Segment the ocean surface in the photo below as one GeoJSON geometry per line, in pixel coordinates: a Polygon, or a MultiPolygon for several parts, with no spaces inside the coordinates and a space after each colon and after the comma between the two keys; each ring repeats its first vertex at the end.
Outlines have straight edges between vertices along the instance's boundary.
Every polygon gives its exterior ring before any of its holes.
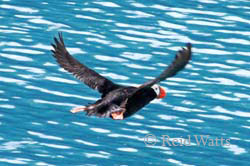
{"type": "Polygon", "coordinates": [[[121,1],[99,0],[90,1],[64,0],[59,1],[49,0],[38,1],[24,0],[0,0],[0,161],[0,166],[17,165],[48,166],[196,166],[250,166],[250,36],[250,0],[235,0],[231,1],[221,0],[160,0],[156,1],[148,0],[125,0],[121,1]],[[183,71],[174,77],[162,82],[161,86],[167,89],[167,97],[161,100],[155,100],[135,115],[123,121],[118,121],[93,117],[87,117],[84,113],[72,114],[68,111],[74,107],[92,103],[100,97],[98,93],[88,87],[60,68],[51,54],[51,43],[58,32],[62,32],[69,52],[80,61],[113,81],[120,84],[137,86],[160,74],[173,60],[176,52],[188,42],[193,43],[193,55],[192,60],[183,71]]]}

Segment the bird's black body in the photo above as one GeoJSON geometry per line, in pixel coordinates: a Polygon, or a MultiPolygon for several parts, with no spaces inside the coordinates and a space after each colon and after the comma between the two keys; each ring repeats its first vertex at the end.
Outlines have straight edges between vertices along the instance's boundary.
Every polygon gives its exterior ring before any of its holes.
{"type": "Polygon", "coordinates": [[[61,34],[59,34],[59,40],[55,37],[55,44],[52,45],[54,49],[52,51],[54,56],[61,67],[70,72],[77,78],[93,89],[98,90],[102,94],[101,98],[93,104],[88,105],[83,110],[89,115],[93,115],[101,117],[111,117],[111,113],[122,112],[124,117],[124,118],[129,117],[149,103],[157,97],[155,90],[151,87],[155,84],[166,79],[166,78],[174,76],[178,71],[182,70],[191,58],[191,44],[187,44],[187,49],[183,49],[178,52],[174,61],[168,68],[164,70],[160,76],[156,78],[145,83],[139,87],[124,86],[116,84],[92,70],[72,57],[67,51],[61,34]]]}
{"type": "Polygon", "coordinates": [[[121,87],[110,92],[105,96],[101,99],[100,99],[95,103],[88,106],[87,107],[87,115],[94,115],[102,117],[110,117],[111,112],[119,112],[123,110],[123,109],[127,110],[124,113],[124,118],[128,117],[132,115],[138,111],[157,97],[156,94],[153,89],[148,87],[141,91],[137,93],[128,100],[127,99],[132,95],[130,94],[134,93],[137,88],[133,87],[121,87]]]}
{"type": "Polygon", "coordinates": [[[86,111],[87,113],[87,115],[94,115],[102,117],[109,117],[112,112],[118,112],[123,110],[121,109],[125,109],[122,106],[123,102],[134,92],[136,88],[134,87],[120,87],[116,89],[111,91],[104,96],[95,103],[88,106],[86,111]]]}
{"type": "Polygon", "coordinates": [[[146,105],[148,104],[157,97],[157,96],[153,89],[149,87],[147,87],[140,91],[139,91],[131,97],[128,101],[126,105],[126,113],[125,111],[124,116],[125,118],[130,116],[137,112],[138,111],[146,105]]]}

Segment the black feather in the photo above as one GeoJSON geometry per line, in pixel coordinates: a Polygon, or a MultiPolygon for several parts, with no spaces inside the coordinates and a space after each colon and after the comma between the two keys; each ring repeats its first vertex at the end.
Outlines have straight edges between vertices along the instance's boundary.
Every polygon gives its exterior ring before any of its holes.
{"type": "Polygon", "coordinates": [[[54,40],[54,44],[51,44],[53,48],[52,53],[54,54],[52,54],[56,59],[60,66],[72,74],[81,81],[83,82],[90,87],[94,89],[99,91],[104,96],[109,92],[122,86],[113,83],[113,82],[102,76],[93,70],[82,64],[77,60],[71,56],[65,47],[65,45],[63,39],[62,33],[59,33],[59,38],[58,40],[55,36],[54,40]]]}

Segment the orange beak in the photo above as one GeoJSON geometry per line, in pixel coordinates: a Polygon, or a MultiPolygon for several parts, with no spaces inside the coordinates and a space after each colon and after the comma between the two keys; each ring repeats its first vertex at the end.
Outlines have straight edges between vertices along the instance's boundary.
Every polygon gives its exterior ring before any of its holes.
{"type": "Polygon", "coordinates": [[[164,98],[166,95],[166,91],[162,88],[160,86],[160,94],[156,97],[160,99],[160,98],[164,98]]]}

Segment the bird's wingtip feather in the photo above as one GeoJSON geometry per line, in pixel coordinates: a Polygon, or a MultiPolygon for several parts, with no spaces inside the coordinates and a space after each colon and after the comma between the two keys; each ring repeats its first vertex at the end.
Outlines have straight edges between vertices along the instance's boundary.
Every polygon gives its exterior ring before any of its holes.
{"type": "Polygon", "coordinates": [[[191,43],[187,43],[186,46],[188,49],[191,49],[192,45],[191,43]]]}

